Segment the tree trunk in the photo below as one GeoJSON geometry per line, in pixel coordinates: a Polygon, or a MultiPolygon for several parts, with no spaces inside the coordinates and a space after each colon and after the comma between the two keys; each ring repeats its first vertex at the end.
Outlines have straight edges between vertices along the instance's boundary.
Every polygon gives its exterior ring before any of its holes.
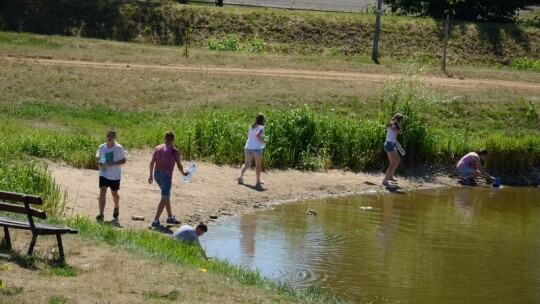
{"type": "Polygon", "coordinates": [[[442,65],[441,67],[443,72],[447,74],[446,69],[446,61],[448,44],[449,36],[450,15],[449,11],[446,16],[445,30],[444,47],[442,63],[442,65]]]}
{"type": "Polygon", "coordinates": [[[376,17],[375,27],[373,45],[372,55],[372,59],[375,63],[379,64],[378,57],[378,46],[380,31],[380,22],[381,16],[382,4],[383,0],[378,0],[377,6],[376,17]]]}

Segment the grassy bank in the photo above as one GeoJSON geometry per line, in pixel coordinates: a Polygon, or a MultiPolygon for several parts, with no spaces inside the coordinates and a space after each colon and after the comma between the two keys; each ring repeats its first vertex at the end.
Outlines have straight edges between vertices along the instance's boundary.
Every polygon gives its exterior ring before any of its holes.
{"type": "MultiPolygon", "coordinates": [[[[255,112],[264,111],[268,117],[268,134],[272,139],[266,150],[265,161],[268,167],[291,167],[306,170],[316,170],[328,168],[347,168],[353,170],[379,169],[385,166],[386,158],[379,143],[384,139],[384,125],[393,112],[400,111],[408,116],[402,141],[409,152],[404,161],[404,167],[453,162],[467,151],[482,147],[492,148],[493,156],[488,164],[489,169],[517,175],[538,164],[537,138],[538,132],[538,100],[535,91],[487,87],[473,90],[467,87],[432,87],[417,79],[423,72],[421,66],[410,65],[401,79],[377,83],[365,83],[344,79],[325,80],[242,74],[208,74],[203,71],[181,72],[161,70],[123,68],[109,69],[61,64],[35,64],[30,61],[4,60],[2,74],[6,80],[0,84],[3,143],[0,152],[6,159],[36,157],[64,160],[78,167],[95,167],[94,151],[103,139],[104,130],[112,126],[119,130],[119,141],[129,149],[151,147],[161,142],[164,130],[173,129],[179,136],[178,144],[187,158],[204,159],[218,163],[239,164],[242,160],[241,148],[245,139],[245,130],[255,112]]],[[[121,58],[126,62],[150,60],[161,64],[171,55],[181,58],[181,50],[126,44],[114,44],[90,40],[3,33],[0,40],[0,54],[11,56],[25,52],[31,56],[42,52],[56,59],[84,59],[90,56],[121,58]],[[25,46],[21,41],[32,42],[25,46]]],[[[226,62],[244,61],[253,62],[262,61],[260,54],[242,55],[228,52],[218,54],[226,62]]],[[[530,77],[531,72],[508,72],[515,79],[530,77]]],[[[320,66],[320,61],[303,59],[302,66],[320,66]]],[[[298,57],[281,56],[281,63],[294,62],[298,57]]],[[[208,56],[216,53],[199,50],[202,63],[203,54],[208,56]]]]}
{"type": "MultiPolygon", "coordinates": [[[[130,63],[166,64],[177,63],[188,65],[214,64],[226,67],[282,67],[323,71],[331,70],[375,72],[358,58],[320,55],[280,55],[275,53],[221,52],[192,47],[189,58],[182,57],[183,49],[140,44],[0,32],[0,120],[0,152],[1,188],[44,195],[50,203],[51,213],[61,215],[62,198],[56,186],[44,168],[36,165],[42,158],[65,161],[74,166],[92,168],[96,166],[94,154],[109,127],[118,129],[118,141],[128,149],[150,148],[161,142],[165,131],[171,129],[179,136],[177,142],[185,157],[225,164],[240,164],[246,131],[256,112],[263,111],[267,116],[270,142],[265,150],[265,166],[276,168],[289,167],[305,170],[336,168],[355,170],[371,170],[386,167],[386,157],[382,149],[386,120],[398,110],[406,115],[405,133],[401,139],[407,151],[402,168],[436,164],[452,164],[465,152],[483,147],[490,149],[488,170],[520,175],[540,164],[540,145],[537,91],[493,86],[477,87],[430,85],[417,79],[424,72],[422,65],[395,64],[381,67],[386,72],[407,72],[403,78],[384,82],[329,78],[309,78],[269,75],[210,73],[204,70],[182,71],[129,67],[130,63]],[[125,66],[113,68],[69,64],[74,60],[122,62],[125,66]],[[23,57],[67,60],[66,64],[17,60],[23,57]]],[[[240,282],[287,293],[302,301],[314,297],[316,301],[327,301],[315,289],[299,295],[287,286],[279,286],[251,272],[220,262],[205,262],[194,257],[189,250],[176,252],[173,243],[144,232],[121,231],[106,227],[97,227],[86,221],[78,219],[71,223],[86,236],[173,262],[183,261],[194,267],[203,266],[214,272],[233,276],[240,282]]],[[[463,75],[485,74],[493,79],[539,80],[538,73],[497,68],[463,68],[458,71],[463,75]]],[[[174,14],[177,9],[206,10],[210,8],[175,7],[170,14],[174,14]]],[[[194,40],[192,46],[204,45],[206,39],[194,40]]],[[[499,60],[482,58],[479,63],[499,60]]],[[[286,13],[283,18],[295,19],[286,13]]]]}
{"type": "MultiPolygon", "coordinates": [[[[315,286],[300,290],[295,288],[286,282],[279,283],[263,277],[257,271],[234,265],[226,261],[212,259],[207,261],[202,258],[197,247],[180,242],[169,235],[147,230],[135,230],[123,229],[104,224],[99,225],[87,219],[76,217],[66,221],[56,222],[76,228],[80,235],[66,240],[68,253],[67,262],[63,262],[54,258],[54,252],[36,250],[32,258],[14,251],[9,253],[9,258],[3,257],[0,261],[0,266],[12,266],[3,270],[7,273],[14,271],[21,276],[2,276],[4,288],[0,288],[0,303],[19,303],[34,302],[38,294],[40,298],[40,303],[73,303],[91,299],[96,302],[121,302],[128,301],[134,303],[193,302],[211,303],[218,299],[223,303],[349,303],[342,299],[323,293],[315,286]],[[33,281],[24,284],[27,279],[33,281]],[[86,287],[81,290],[81,283],[86,287]]],[[[38,248],[47,248],[48,237],[41,237],[38,248]]],[[[19,247],[19,235],[14,233],[14,241],[19,247]]],[[[53,249],[56,244],[51,242],[53,249]]]]}
{"type": "MultiPolygon", "coordinates": [[[[374,18],[372,14],[314,12],[227,6],[220,8],[204,5],[183,5],[170,1],[142,2],[108,2],[91,4],[75,1],[61,4],[62,10],[50,3],[36,10],[15,5],[6,7],[3,18],[5,30],[51,34],[74,35],[126,41],[146,42],[164,45],[184,45],[256,52],[326,56],[347,55],[366,62],[370,61],[374,18]]],[[[540,55],[540,31],[539,27],[513,24],[478,23],[453,21],[448,56],[448,64],[494,64],[522,69],[539,69],[538,62],[540,55]]],[[[379,47],[380,59],[391,62],[408,60],[438,65],[442,55],[444,21],[435,19],[383,16],[381,42],[379,47]]]]}

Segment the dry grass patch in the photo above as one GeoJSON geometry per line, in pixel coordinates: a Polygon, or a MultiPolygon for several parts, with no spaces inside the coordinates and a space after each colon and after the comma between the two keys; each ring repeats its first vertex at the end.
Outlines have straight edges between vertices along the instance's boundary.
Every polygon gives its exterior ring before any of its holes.
{"type": "MultiPolygon", "coordinates": [[[[1,274],[6,288],[0,291],[0,303],[46,303],[52,299],[65,299],[67,303],[168,303],[172,302],[183,303],[193,302],[206,303],[292,303],[297,302],[287,296],[277,294],[273,291],[264,290],[256,287],[243,285],[224,276],[217,275],[184,265],[151,258],[138,254],[131,253],[124,249],[105,245],[79,236],[66,238],[65,243],[67,267],[53,267],[45,260],[56,245],[53,238],[42,237],[36,247],[36,261],[33,267],[29,268],[22,266],[12,259],[3,254],[1,260],[11,265],[11,269],[1,274]]],[[[28,238],[25,234],[13,233],[14,248],[22,251],[28,238]]]]}

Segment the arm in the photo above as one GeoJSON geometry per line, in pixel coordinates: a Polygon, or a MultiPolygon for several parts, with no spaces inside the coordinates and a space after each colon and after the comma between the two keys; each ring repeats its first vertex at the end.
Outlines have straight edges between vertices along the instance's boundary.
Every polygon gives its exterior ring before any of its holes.
{"type": "Polygon", "coordinates": [[[197,239],[197,242],[196,242],[199,249],[201,253],[201,254],[205,260],[209,260],[209,258],[206,254],[199,241],[197,239]]]}
{"type": "Polygon", "coordinates": [[[256,136],[257,140],[261,142],[266,144],[268,142],[263,138],[262,134],[263,136],[263,130],[259,130],[256,134],[256,136]]]}
{"type": "Polygon", "coordinates": [[[107,166],[109,166],[122,165],[126,163],[126,159],[124,157],[123,159],[113,162],[107,163],[107,166]]]}
{"type": "Polygon", "coordinates": [[[397,134],[402,134],[403,132],[401,128],[401,126],[399,122],[394,122],[391,127],[394,131],[396,131],[397,134]]]}
{"type": "Polygon", "coordinates": [[[182,165],[180,161],[180,157],[179,156],[176,160],[176,164],[179,171],[180,171],[183,176],[187,176],[189,173],[190,172],[184,171],[184,170],[182,165]]]}
{"type": "Polygon", "coordinates": [[[152,159],[149,166],[149,175],[148,182],[151,184],[153,181],[153,175],[155,163],[156,160],[155,153],[152,157],[152,159]]]}
{"type": "Polygon", "coordinates": [[[486,179],[490,180],[490,181],[494,179],[494,177],[490,176],[484,169],[481,164],[481,161],[479,157],[476,161],[476,166],[477,170],[481,173],[482,176],[486,177],[486,179]]]}

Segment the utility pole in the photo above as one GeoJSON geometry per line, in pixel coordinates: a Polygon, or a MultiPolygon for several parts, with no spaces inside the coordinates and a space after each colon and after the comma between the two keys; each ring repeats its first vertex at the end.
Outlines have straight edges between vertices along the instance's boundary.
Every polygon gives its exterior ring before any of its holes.
{"type": "Polygon", "coordinates": [[[382,4],[383,0],[378,0],[377,4],[376,17],[375,28],[373,44],[372,56],[372,60],[377,64],[379,64],[378,57],[378,46],[380,31],[380,21],[382,8],[382,4]]]}

